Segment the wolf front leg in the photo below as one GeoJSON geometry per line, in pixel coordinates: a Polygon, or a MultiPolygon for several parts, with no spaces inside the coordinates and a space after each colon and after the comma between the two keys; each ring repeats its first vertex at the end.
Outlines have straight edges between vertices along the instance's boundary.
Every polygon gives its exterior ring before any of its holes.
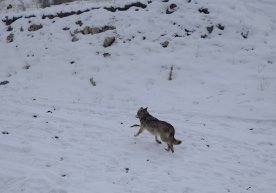
{"type": "Polygon", "coordinates": [[[158,137],[156,135],[155,137],[155,141],[159,144],[163,143],[159,140],[158,141],[158,137]]]}
{"type": "Polygon", "coordinates": [[[142,126],[140,126],[140,128],[136,134],[134,136],[136,137],[144,131],[144,127],[142,126]]]}

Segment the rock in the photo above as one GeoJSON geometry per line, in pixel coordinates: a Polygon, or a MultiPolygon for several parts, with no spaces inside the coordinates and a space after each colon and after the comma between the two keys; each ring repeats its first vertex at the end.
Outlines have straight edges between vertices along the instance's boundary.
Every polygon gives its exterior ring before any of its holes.
{"type": "Polygon", "coordinates": [[[185,29],[186,35],[189,36],[195,31],[193,30],[185,29]]]}
{"type": "Polygon", "coordinates": [[[100,28],[98,27],[91,27],[87,26],[83,28],[84,29],[80,31],[81,33],[85,35],[90,34],[92,35],[104,32],[108,30],[112,30],[117,29],[113,26],[105,26],[100,28]]]}
{"type": "Polygon", "coordinates": [[[62,30],[66,31],[70,29],[69,27],[64,27],[62,30]]]}
{"type": "Polygon", "coordinates": [[[6,80],[1,82],[0,81],[0,85],[5,85],[9,83],[10,82],[6,80]]]}
{"type": "Polygon", "coordinates": [[[93,35],[99,33],[103,32],[102,31],[100,28],[96,27],[91,27],[93,28],[89,28],[89,33],[93,35]]]}
{"type": "Polygon", "coordinates": [[[225,27],[223,25],[219,24],[217,26],[218,29],[223,30],[224,30],[225,27]]]}
{"type": "Polygon", "coordinates": [[[126,11],[132,7],[136,7],[145,9],[147,6],[147,5],[140,2],[133,2],[135,3],[127,4],[123,7],[111,7],[113,6],[109,7],[104,7],[104,9],[112,12],[116,12],[117,10],[120,11],[126,11]]]}
{"type": "Polygon", "coordinates": [[[207,39],[207,35],[205,34],[200,36],[202,37],[201,38],[205,39],[206,37],[207,39]]]}
{"type": "Polygon", "coordinates": [[[80,20],[76,21],[78,22],[74,22],[78,25],[81,26],[83,25],[83,22],[80,20]]]}
{"type": "Polygon", "coordinates": [[[247,39],[249,34],[249,31],[245,32],[242,32],[241,35],[244,39],[247,39]]]}
{"type": "Polygon", "coordinates": [[[169,41],[163,41],[165,42],[161,43],[162,47],[165,48],[169,45],[169,41]]]}
{"type": "Polygon", "coordinates": [[[7,7],[7,9],[11,9],[12,7],[12,5],[10,3],[7,7]]]}
{"type": "Polygon", "coordinates": [[[27,64],[22,68],[26,70],[30,69],[31,66],[28,64],[27,64]]]}
{"type": "Polygon", "coordinates": [[[9,43],[13,42],[14,38],[14,34],[12,33],[11,33],[7,36],[6,41],[8,43],[9,43]]]}
{"type": "Polygon", "coordinates": [[[104,32],[108,30],[113,30],[117,28],[113,26],[104,26],[103,28],[102,26],[102,30],[101,28],[102,32],[104,32]]]}
{"type": "Polygon", "coordinates": [[[74,42],[78,41],[80,39],[78,37],[74,35],[75,36],[73,36],[71,41],[74,42]]]}
{"type": "Polygon", "coordinates": [[[166,14],[171,14],[176,11],[176,9],[177,5],[173,3],[171,4],[170,4],[168,8],[166,10],[166,14]]]}
{"type": "Polygon", "coordinates": [[[109,53],[104,53],[103,55],[104,57],[108,57],[112,55],[109,53]]]}
{"type": "Polygon", "coordinates": [[[42,28],[44,26],[40,24],[39,25],[35,24],[33,24],[29,26],[28,31],[36,31],[42,28]]]}
{"type": "Polygon", "coordinates": [[[90,78],[90,83],[94,86],[96,86],[96,82],[92,79],[94,78],[90,78]]]}
{"type": "Polygon", "coordinates": [[[91,29],[87,26],[81,31],[82,33],[82,34],[86,35],[90,33],[89,30],[91,29]]]}
{"type": "Polygon", "coordinates": [[[171,3],[169,7],[170,9],[174,9],[178,6],[177,5],[173,3],[172,4],[171,3]]]}
{"type": "Polygon", "coordinates": [[[12,31],[14,29],[10,26],[8,26],[7,31],[12,31]]]}
{"type": "Polygon", "coordinates": [[[114,43],[115,39],[114,35],[113,37],[106,37],[103,44],[104,47],[108,47],[112,45],[114,43]]]}
{"type": "Polygon", "coordinates": [[[201,13],[208,14],[210,13],[208,9],[206,8],[201,8],[197,10],[201,13]]]}
{"type": "Polygon", "coordinates": [[[212,26],[210,26],[206,27],[207,30],[209,34],[211,34],[214,28],[213,24],[212,26]]]}

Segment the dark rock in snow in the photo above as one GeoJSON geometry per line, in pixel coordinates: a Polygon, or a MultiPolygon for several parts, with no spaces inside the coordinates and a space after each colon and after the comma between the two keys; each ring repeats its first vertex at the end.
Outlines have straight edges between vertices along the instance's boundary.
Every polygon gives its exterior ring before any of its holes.
{"type": "Polygon", "coordinates": [[[93,78],[94,77],[90,78],[90,83],[94,86],[96,86],[96,83],[93,78]]]}
{"type": "Polygon", "coordinates": [[[44,26],[41,24],[33,24],[29,26],[28,31],[36,31],[42,28],[44,26]]]}
{"type": "Polygon", "coordinates": [[[177,5],[173,3],[172,4],[171,3],[169,7],[170,9],[174,9],[178,6],[177,5]]]}
{"type": "Polygon", "coordinates": [[[195,31],[193,30],[191,30],[185,29],[186,35],[189,36],[195,31]]]}
{"type": "Polygon", "coordinates": [[[10,26],[8,26],[7,31],[12,31],[14,29],[10,26]]]}
{"type": "Polygon", "coordinates": [[[109,53],[104,53],[103,55],[104,57],[108,57],[112,55],[109,53]]]}
{"type": "Polygon", "coordinates": [[[209,34],[211,34],[214,28],[213,24],[212,26],[210,26],[206,27],[207,30],[209,34]]]}
{"type": "Polygon", "coordinates": [[[104,32],[108,30],[112,30],[117,29],[113,26],[104,26],[100,28],[98,27],[91,27],[87,26],[83,28],[84,29],[80,31],[81,33],[85,35],[90,34],[92,35],[104,32]]]}
{"type": "Polygon", "coordinates": [[[169,45],[169,41],[163,41],[165,42],[161,43],[162,47],[165,48],[169,45]]]}
{"type": "Polygon", "coordinates": [[[207,35],[205,34],[200,36],[202,37],[201,38],[205,39],[206,37],[207,39],[207,35]]]}
{"type": "MultiPolygon", "coordinates": [[[[24,66],[23,69],[27,69],[26,70],[30,69],[31,66],[28,64],[24,66]]],[[[28,57],[30,56],[28,55],[27,55],[28,57]]]]}
{"type": "Polygon", "coordinates": [[[82,26],[83,24],[84,23],[80,20],[79,19],[76,23],[77,25],[82,26]]]}
{"type": "Polygon", "coordinates": [[[111,37],[106,37],[103,44],[104,47],[108,47],[112,45],[115,41],[115,37],[113,36],[111,37]]]}
{"type": "Polygon", "coordinates": [[[206,8],[200,8],[197,10],[201,13],[208,14],[210,13],[208,9],[206,8]]]}
{"type": "Polygon", "coordinates": [[[1,82],[0,81],[0,85],[5,85],[9,83],[10,82],[6,80],[1,82]]]}
{"type": "Polygon", "coordinates": [[[241,35],[244,39],[247,39],[249,34],[249,31],[245,32],[242,32],[241,35]]]}
{"type": "Polygon", "coordinates": [[[10,3],[7,7],[7,10],[12,8],[12,5],[10,3]]]}
{"type": "Polygon", "coordinates": [[[168,8],[166,10],[166,14],[171,14],[176,11],[176,9],[177,5],[173,3],[171,4],[170,4],[168,8]]]}
{"type": "Polygon", "coordinates": [[[136,2],[134,3],[128,4],[123,7],[111,7],[113,6],[109,7],[104,7],[104,9],[112,12],[116,12],[117,10],[120,11],[125,11],[131,8],[132,7],[136,7],[145,9],[147,6],[147,5],[140,2],[136,2]]]}
{"type": "Polygon", "coordinates": [[[226,29],[225,28],[223,25],[219,24],[217,26],[218,29],[222,30],[226,29]]]}
{"type": "Polygon", "coordinates": [[[5,18],[6,19],[1,20],[7,25],[10,25],[11,24],[17,20],[23,17],[24,16],[14,17],[14,16],[11,18],[10,19],[7,15],[5,18]]]}
{"type": "Polygon", "coordinates": [[[78,37],[74,35],[75,36],[73,36],[71,41],[74,42],[78,41],[80,39],[78,37]]]}
{"type": "Polygon", "coordinates": [[[7,36],[6,41],[8,43],[10,43],[14,41],[14,35],[15,34],[11,33],[7,36]]]}

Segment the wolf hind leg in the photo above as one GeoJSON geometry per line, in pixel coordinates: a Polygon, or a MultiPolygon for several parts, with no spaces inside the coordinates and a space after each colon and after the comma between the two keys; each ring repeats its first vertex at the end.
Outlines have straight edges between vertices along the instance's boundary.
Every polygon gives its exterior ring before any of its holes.
{"type": "Polygon", "coordinates": [[[172,153],[174,153],[174,151],[173,144],[171,143],[167,143],[167,145],[168,147],[164,149],[169,152],[171,150],[172,153]]]}

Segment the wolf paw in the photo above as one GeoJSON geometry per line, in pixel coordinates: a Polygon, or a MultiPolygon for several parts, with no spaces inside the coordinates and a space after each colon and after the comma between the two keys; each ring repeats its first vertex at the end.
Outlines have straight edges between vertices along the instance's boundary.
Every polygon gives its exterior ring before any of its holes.
{"type": "Polygon", "coordinates": [[[158,140],[155,141],[159,144],[162,144],[162,142],[158,140]]]}

